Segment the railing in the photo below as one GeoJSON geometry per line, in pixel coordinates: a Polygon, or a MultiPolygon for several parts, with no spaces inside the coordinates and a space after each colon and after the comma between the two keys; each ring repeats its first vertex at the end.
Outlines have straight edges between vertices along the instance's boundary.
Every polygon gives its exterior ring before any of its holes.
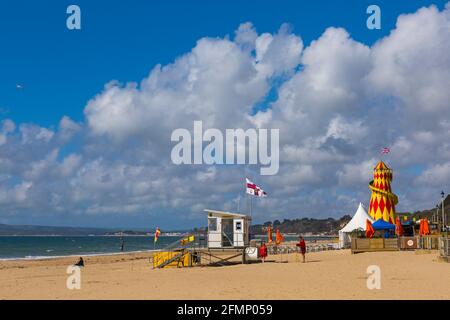
{"type": "Polygon", "coordinates": [[[439,250],[440,256],[445,257],[450,257],[450,238],[444,236],[440,238],[439,239],[439,250]]]}
{"type": "Polygon", "coordinates": [[[430,235],[432,236],[423,236],[419,237],[418,246],[420,249],[427,250],[437,250],[439,246],[439,236],[435,235],[430,235]]]}
{"type": "MultiPolygon", "coordinates": [[[[196,252],[194,250],[206,247],[207,242],[205,233],[198,232],[191,234],[183,234],[180,238],[161,249],[155,251],[162,253],[166,252],[170,254],[167,256],[161,257],[162,261],[158,261],[153,254],[149,259],[150,264],[156,267],[163,267],[170,264],[175,261],[181,262],[187,252],[187,249],[194,249],[190,251],[196,252]],[[189,237],[193,237],[193,241],[190,241],[189,237]]],[[[195,264],[198,259],[197,255],[193,254],[192,260],[195,264]]],[[[154,253],[157,255],[159,253],[154,253]]]]}
{"type": "MultiPolygon", "coordinates": [[[[283,244],[279,245],[269,245],[268,248],[268,254],[274,255],[278,254],[282,254],[295,253],[299,252],[299,248],[296,246],[292,244],[283,244]]],[[[332,250],[340,250],[339,245],[339,243],[316,244],[310,243],[312,244],[306,244],[306,251],[309,252],[316,252],[332,250]]]]}
{"type": "Polygon", "coordinates": [[[181,246],[181,242],[179,241],[185,237],[189,235],[189,234],[185,233],[187,234],[183,234],[180,238],[164,247],[164,248],[157,250],[160,251],[173,251],[180,248],[181,246]]]}
{"type": "Polygon", "coordinates": [[[189,233],[183,234],[180,238],[161,249],[157,250],[160,251],[175,251],[187,248],[191,248],[193,247],[198,248],[202,248],[207,246],[207,240],[206,233],[197,232],[195,233],[189,233]],[[187,242],[183,245],[182,240],[187,238],[193,236],[195,240],[191,242],[187,242]]]}
{"type": "Polygon", "coordinates": [[[340,250],[339,243],[328,243],[326,244],[315,244],[307,246],[307,251],[310,252],[314,252],[332,250],[340,250]]]}
{"type": "Polygon", "coordinates": [[[195,238],[194,242],[189,245],[189,247],[202,248],[206,248],[207,246],[208,241],[207,238],[207,233],[205,232],[197,232],[192,234],[195,238]]]}

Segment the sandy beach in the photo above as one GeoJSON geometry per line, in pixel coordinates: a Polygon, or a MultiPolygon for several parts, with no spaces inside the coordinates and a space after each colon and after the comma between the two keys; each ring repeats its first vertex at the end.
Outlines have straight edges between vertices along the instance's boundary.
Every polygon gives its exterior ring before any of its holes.
{"type": "Polygon", "coordinates": [[[66,268],[77,258],[60,258],[48,260],[22,261],[0,261],[0,299],[249,299],[450,299],[450,264],[438,261],[437,252],[383,252],[363,253],[353,255],[347,250],[317,252],[308,254],[308,263],[302,264],[297,254],[283,255],[283,260],[288,263],[280,263],[280,256],[268,256],[272,262],[216,267],[170,268],[153,270],[149,263],[149,253],[89,257],[85,259],[86,266],[81,270],[81,290],[69,290],[66,286],[66,268]],[[366,270],[369,265],[378,265],[381,269],[381,290],[368,290],[366,284],[366,270]]]}

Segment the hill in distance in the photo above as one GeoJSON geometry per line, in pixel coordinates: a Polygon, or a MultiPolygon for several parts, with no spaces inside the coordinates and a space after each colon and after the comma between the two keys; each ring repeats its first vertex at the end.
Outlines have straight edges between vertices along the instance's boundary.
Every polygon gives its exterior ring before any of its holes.
{"type": "MultiPolygon", "coordinates": [[[[0,236],[39,236],[37,235],[46,236],[87,236],[92,235],[97,236],[122,235],[146,235],[155,231],[153,230],[145,230],[138,228],[133,230],[116,228],[102,228],[80,227],[49,226],[23,225],[14,225],[0,224],[0,236]]],[[[185,230],[179,231],[170,231],[164,230],[163,233],[168,232],[175,233],[185,233],[185,230]]]]}
{"type": "MultiPolygon", "coordinates": [[[[337,235],[339,230],[349,222],[351,218],[350,214],[337,219],[332,218],[322,219],[308,218],[276,220],[272,222],[268,221],[262,224],[252,225],[250,231],[253,234],[266,234],[265,227],[272,225],[275,229],[279,228],[282,233],[336,235],[337,235]]],[[[83,236],[91,235],[116,235],[122,233],[126,235],[144,235],[154,230],[143,231],[141,230],[122,230],[118,228],[114,229],[81,227],[38,226],[32,225],[12,225],[0,224],[0,236],[10,236],[15,235],[20,236],[43,235],[83,236]]],[[[406,216],[410,219],[414,218],[419,219],[425,217],[431,220],[432,215],[436,213],[436,208],[426,210],[418,211],[411,213],[396,213],[400,216],[406,216]]],[[[444,199],[444,208],[448,218],[450,215],[450,194],[444,199]]],[[[187,230],[171,231],[172,233],[183,233],[188,232],[187,230]]],[[[441,207],[441,203],[439,203],[439,216],[442,216],[441,207]]],[[[200,229],[194,228],[194,232],[200,229]]],[[[199,228],[204,230],[205,228],[199,228]]]]}
{"type": "MultiPolygon", "coordinates": [[[[319,235],[317,234],[330,235],[337,235],[339,230],[347,224],[351,219],[351,215],[346,215],[338,219],[329,218],[327,219],[316,219],[310,218],[294,219],[292,220],[286,219],[281,222],[278,220],[265,222],[264,224],[254,225],[251,226],[251,232],[254,234],[265,234],[266,232],[264,228],[271,225],[276,229],[278,228],[282,233],[309,234],[319,235]]],[[[415,218],[416,220],[427,217],[430,222],[433,214],[436,214],[436,208],[431,209],[406,213],[407,212],[397,212],[397,215],[402,216],[407,216],[409,220],[415,218]]],[[[450,194],[444,199],[444,211],[449,218],[450,216],[450,194]]],[[[442,203],[439,201],[439,217],[442,217],[442,203]]]]}

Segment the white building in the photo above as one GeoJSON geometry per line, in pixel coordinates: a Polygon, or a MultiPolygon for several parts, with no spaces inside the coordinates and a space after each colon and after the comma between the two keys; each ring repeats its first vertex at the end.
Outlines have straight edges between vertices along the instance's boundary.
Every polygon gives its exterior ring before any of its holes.
{"type": "Polygon", "coordinates": [[[221,211],[206,209],[204,211],[208,213],[208,248],[242,248],[248,246],[249,242],[249,229],[251,221],[251,217],[246,215],[221,211]]]}

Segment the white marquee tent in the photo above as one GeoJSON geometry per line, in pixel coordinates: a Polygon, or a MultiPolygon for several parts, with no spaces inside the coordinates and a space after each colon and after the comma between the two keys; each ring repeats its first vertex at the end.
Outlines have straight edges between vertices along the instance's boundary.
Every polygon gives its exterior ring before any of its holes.
{"type": "Polygon", "coordinates": [[[353,231],[358,230],[366,231],[366,221],[368,218],[371,223],[375,222],[368,214],[365,209],[362,203],[360,203],[358,208],[356,212],[348,224],[339,231],[339,244],[340,248],[347,247],[350,243],[351,240],[350,235],[353,231]]]}

